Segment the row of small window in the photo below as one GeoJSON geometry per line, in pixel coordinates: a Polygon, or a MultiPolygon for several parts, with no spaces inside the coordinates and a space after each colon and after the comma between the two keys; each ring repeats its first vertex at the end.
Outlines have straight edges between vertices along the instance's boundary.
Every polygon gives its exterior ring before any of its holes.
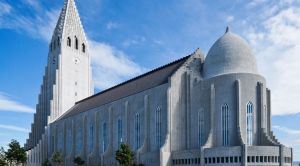
{"type": "Polygon", "coordinates": [[[203,160],[205,160],[205,164],[216,163],[240,163],[241,161],[241,156],[232,156],[230,157],[208,157],[203,160]]]}
{"type": "MultiPolygon", "coordinates": [[[[50,51],[52,51],[59,47],[60,45],[60,39],[58,36],[57,40],[52,40],[54,41],[50,43],[50,51]]],[[[79,48],[79,41],[77,37],[75,35],[74,39],[75,37],[75,49],[78,50],[79,48]]],[[[68,37],[67,40],[67,46],[72,47],[72,41],[70,37],[68,37]]],[[[86,47],[84,43],[82,43],[81,46],[81,50],[84,54],[86,51],[86,47]]]]}
{"type": "Polygon", "coordinates": [[[189,164],[201,164],[201,159],[199,158],[192,158],[190,159],[174,159],[172,160],[173,164],[174,165],[189,164]]]}
{"type": "MultiPolygon", "coordinates": [[[[250,163],[279,163],[280,161],[280,156],[248,156],[247,158],[247,162],[250,163]]],[[[291,161],[292,161],[290,157],[284,157],[284,162],[287,163],[291,163],[291,161]]]]}
{"type": "MultiPolygon", "coordinates": [[[[247,162],[250,163],[279,163],[280,161],[280,156],[247,156],[247,162]]],[[[241,161],[241,157],[239,156],[233,156],[229,157],[211,157],[205,158],[205,162],[206,164],[215,163],[240,163],[241,161]]],[[[292,161],[293,160],[289,157],[284,157],[284,162],[287,163],[291,163],[292,161]]]]}
{"type": "MultiPolygon", "coordinates": [[[[78,50],[79,48],[79,42],[77,37],[75,35],[74,39],[75,37],[75,49],[78,50]]],[[[72,47],[72,41],[70,37],[68,37],[67,40],[67,46],[72,47]]],[[[86,47],[84,43],[82,43],[81,46],[81,50],[84,54],[86,51],[86,47]]]]}

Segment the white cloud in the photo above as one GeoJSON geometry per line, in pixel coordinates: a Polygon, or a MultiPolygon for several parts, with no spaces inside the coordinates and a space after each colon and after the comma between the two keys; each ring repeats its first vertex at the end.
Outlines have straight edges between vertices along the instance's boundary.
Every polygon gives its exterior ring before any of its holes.
{"type": "Polygon", "coordinates": [[[273,126],[274,131],[276,132],[280,132],[283,133],[278,135],[284,135],[284,137],[278,141],[282,141],[283,144],[289,146],[289,147],[293,147],[300,146],[300,130],[293,129],[281,126],[273,126]]]}
{"type": "MultiPolygon", "coordinates": [[[[11,6],[8,4],[4,2],[0,2],[0,17],[6,14],[9,14],[11,11],[11,6]]],[[[1,23],[1,18],[0,20],[0,25],[1,23]]]]}
{"type": "Polygon", "coordinates": [[[25,3],[28,4],[34,8],[34,9],[38,10],[42,9],[41,8],[40,4],[38,0],[24,0],[25,3]]]}
{"type": "Polygon", "coordinates": [[[128,56],[123,52],[107,44],[94,41],[90,41],[90,53],[92,58],[93,78],[94,83],[96,88],[102,90],[110,87],[127,79],[135,76],[145,71],[145,69],[141,67],[137,64],[128,58],[128,56]]]}
{"type": "Polygon", "coordinates": [[[30,113],[34,113],[35,111],[36,110],[32,108],[23,104],[19,103],[19,102],[12,99],[7,95],[4,93],[0,92],[0,111],[4,111],[17,112],[30,113]]]}
{"type": "Polygon", "coordinates": [[[10,130],[14,131],[21,132],[29,133],[31,131],[28,129],[24,128],[12,125],[6,125],[0,124],[0,128],[3,129],[10,130]]]}
{"type": "Polygon", "coordinates": [[[106,25],[106,28],[109,30],[113,29],[118,28],[119,25],[115,22],[110,21],[110,23],[109,21],[106,25]]]}
{"type": "Polygon", "coordinates": [[[282,6],[276,5],[276,7],[271,5],[267,8],[263,8],[265,11],[272,10],[272,12],[262,14],[252,18],[258,21],[248,20],[247,26],[251,27],[246,29],[245,33],[256,54],[262,74],[267,77],[267,84],[272,91],[272,107],[273,115],[279,115],[299,113],[300,111],[298,104],[300,96],[300,54],[299,56],[300,48],[300,19],[299,21],[300,13],[300,7],[296,5],[285,5],[290,2],[281,2],[282,6]]]}
{"type": "Polygon", "coordinates": [[[233,21],[234,21],[234,16],[230,15],[225,18],[227,23],[229,23],[233,21]]]}
{"type": "MultiPolygon", "coordinates": [[[[0,28],[14,29],[15,30],[21,33],[25,33],[31,37],[41,39],[45,41],[49,41],[50,39],[59,15],[60,9],[50,10],[40,10],[38,13],[37,10],[35,16],[25,16],[21,14],[16,10],[14,10],[11,6],[7,7],[8,4],[4,5],[1,1],[0,4],[0,9],[4,9],[5,10],[0,10],[0,28]]],[[[34,0],[26,0],[27,3],[32,3],[30,4],[36,7],[34,8],[38,8],[39,6],[38,2],[34,0]]]]}

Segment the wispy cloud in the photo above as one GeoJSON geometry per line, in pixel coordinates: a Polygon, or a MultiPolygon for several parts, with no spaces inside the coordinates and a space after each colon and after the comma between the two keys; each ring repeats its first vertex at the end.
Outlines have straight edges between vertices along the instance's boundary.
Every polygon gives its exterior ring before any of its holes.
{"type": "Polygon", "coordinates": [[[93,76],[94,82],[96,88],[102,90],[117,84],[129,78],[140,74],[146,70],[137,64],[131,60],[129,58],[125,53],[119,50],[108,44],[98,42],[94,41],[90,41],[90,53],[92,57],[93,76]]]}
{"type": "Polygon", "coordinates": [[[24,33],[28,35],[33,38],[36,38],[41,39],[45,41],[49,41],[51,37],[54,28],[58,17],[59,15],[60,9],[42,10],[38,10],[38,8],[40,8],[39,2],[35,0],[25,0],[25,2],[29,4],[35,8],[36,12],[34,16],[24,15],[14,8],[8,4],[6,3],[0,2],[0,28],[13,29],[17,31],[17,32],[24,33]]]}
{"type": "MultiPolygon", "coordinates": [[[[11,10],[12,7],[8,4],[4,2],[0,2],[0,17],[6,14],[8,14],[12,11],[11,10]]],[[[1,18],[0,20],[1,21],[1,18]]],[[[1,22],[0,23],[1,25],[1,22]]]]}
{"type": "MultiPolygon", "coordinates": [[[[267,3],[272,4],[260,9],[263,10],[259,16],[256,15],[250,18],[247,23],[247,27],[245,31],[245,35],[248,39],[253,47],[258,58],[259,66],[264,76],[267,76],[267,83],[272,91],[272,109],[274,115],[278,115],[291,114],[300,112],[298,105],[298,100],[300,97],[300,58],[299,54],[300,50],[300,19],[299,21],[300,13],[300,4],[295,4],[291,5],[292,1],[281,0],[273,4],[270,2],[267,3]]],[[[260,12],[259,9],[256,13],[260,12]]]]}
{"type": "Polygon", "coordinates": [[[23,104],[19,103],[19,102],[14,100],[9,96],[6,94],[2,92],[0,92],[0,111],[4,111],[17,112],[30,113],[34,113],[35,111],[36,110],[32,108],[23,104]]]}
{"type": "Polygon", "coordinates": [[[111,21],[106,24],[106,28],[109,30],[113,29],[118,28],[119,24],[115,22],[111,21]]]}
{"type": "Polygon", "coordinates": [[[284,135],[283,139],[281,140],[283,144],[288,146],[293,147],[300,146],[300,130],[293,129],[281,126],[273,126],[274,131],[278,134],[280,135],[284,135]],[[278,133],[281,132],[282,134],[278,133]]]}
{"type": "Polygon", "coordinates": [[[23,132],[27,133],[31,131],[30,130],[25,128],[20,127],[12,125],[8,125],[0,124],[0,128],[3,129],[15,131],[19,132],[23,132]]]}

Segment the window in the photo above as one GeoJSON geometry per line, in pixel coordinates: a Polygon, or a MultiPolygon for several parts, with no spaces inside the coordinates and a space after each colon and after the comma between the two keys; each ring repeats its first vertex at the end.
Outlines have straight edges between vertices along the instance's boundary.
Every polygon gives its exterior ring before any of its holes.
{"type": "Polygon", "coordinates": [[[67,154],[70,154],[72,150],[73,139],[72,136],[72,128],[68,128],[67,131],[66,136],[67,134],[67,138],[66,147],[67,154]]]}
{"type": "Polygon", "coordinates": [[[252,146],[253,144],[253,104],[250,102],[249,101],[247,105],[246,109],[247,107],[247,112],[246,117],[247,115],[247,122],[246,120],[247,126],[247,144],[248,146],[252,146]]]}
{"type": "Polygon", "coordinates": [[[104,153],[106,151],[107,145],[107,124],[105,123],[103,123],[102,128],[102,152],[104,153]]]}
{"type": "Polygon", "coordinates": [[[135,129],[135,149],[137,150],[140,146],[140,117],[139,113],[136,113],[135,118],[135,123],[134,121],[135,127],[134,127],[135,129]]]}
{"type": "Polygon", "coordinates": [[[79,50],[78,49],[78,39],[75,35],[75,49],[79,50]]]}
{"type": "Polygon", "coordinates": [[[61,131],[59,131],[58,136],[58,150],[59,152],[63,152],[64,143],[63,145],[64,142],[63,133],[62,131],[61,131]]]}
{"type": "Polygon", "coordinates": [[[122,120],[120,117],[118,120],[118,147],[120,147],[121,143],[122,145],[123,140],[122,136],[123,138],[123,134],[122,129],[123,131],[122,124],[123,126],[122,121],[122,120]]]}
{"type": "Polygon", "coordinates": [[[266,105],[264,105],[264,119],[265,125],[265,129],[267,129],[268,123],[268,114],[266,105]]]}
{"type": "Polygon", "coordinates": [[[203,145],[204,143],[204,111],[205,110],[201,109],[200,110],[198,113],[198,139],[199,147],[203,145]]]}
{"type": "Polygon", "coordinates": [[[71,38],[69,36],[67,39],[67,46],[71,47],[71,38]]]}
{"type": "Polygon", "coordinates": [[[229,123],[228,110],[228,105],[226,104],[225,103],[222,107],[221,113],[222,115],[222,142],[223,146],[228,146],[229,144],[229,131],[228,127],[229,123]]]}
{"type": "Polygon", "coordinates": [[[156,131],[156,144],[158,149],[160,148],[161,144],[161,108],[159,107],[158,106],[155,113],[155,117],[156,131]]]}
{"type": "Polygon", "coordinates": [[[93,149],[94,143],[94,127],[93,122],[90,122],[89,126],[88,135],[88,152],[91,153],[93,149]]]}
{"type": "Polygon", "coordinates": [[[82,132],[82,128],[80,127],[77,128],[76,139],[76,154],[80,154],[82,149],[83,139],[82,132]]]}
{"type": "Polygon", "coordinates": [[[60,38],[58,36],[57,41],[57,45],[60,46],[60,38]]]}
{"type": "Polygon", "coordinates": [[[84,43],[82,45],[82,52],[85,53],[86,51],[86,47],[84,43]]]}

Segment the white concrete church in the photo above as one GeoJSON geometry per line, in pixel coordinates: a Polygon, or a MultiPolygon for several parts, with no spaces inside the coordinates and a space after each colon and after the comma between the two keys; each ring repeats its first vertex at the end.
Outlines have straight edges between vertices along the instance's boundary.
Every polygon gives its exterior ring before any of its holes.
{"type": "Polygon", "coordinates": [[[45,73],[31,131],[25,147],[28,153],[28,166],[41,166],[46,159],[50,159],[54,152],[61,152],[64,159],[63,165],[69,166],[73,164],[74,157],[81,156],[88,166],[111,166],[118,165],[115,159],[115,152],[121,143],[127,143],[135,152],[137,162],[149,166],[185,166],[189,165],[208,166],[291,166],[293,159],[292,149],[284,146],[276,139],[271,129],[271,94],[264,77],[258,73],[256,61],[247,43],[240,37],[227,29],[224,35],[214,43],[206,57],[198,50],[190,55],[132,79],[121,84],[93,95],[89,50],[87,40],[75,4],[74,0],[65,0],[64,6],[61,13],[49,47],[48,63],[45,69],[45,73]]]}

